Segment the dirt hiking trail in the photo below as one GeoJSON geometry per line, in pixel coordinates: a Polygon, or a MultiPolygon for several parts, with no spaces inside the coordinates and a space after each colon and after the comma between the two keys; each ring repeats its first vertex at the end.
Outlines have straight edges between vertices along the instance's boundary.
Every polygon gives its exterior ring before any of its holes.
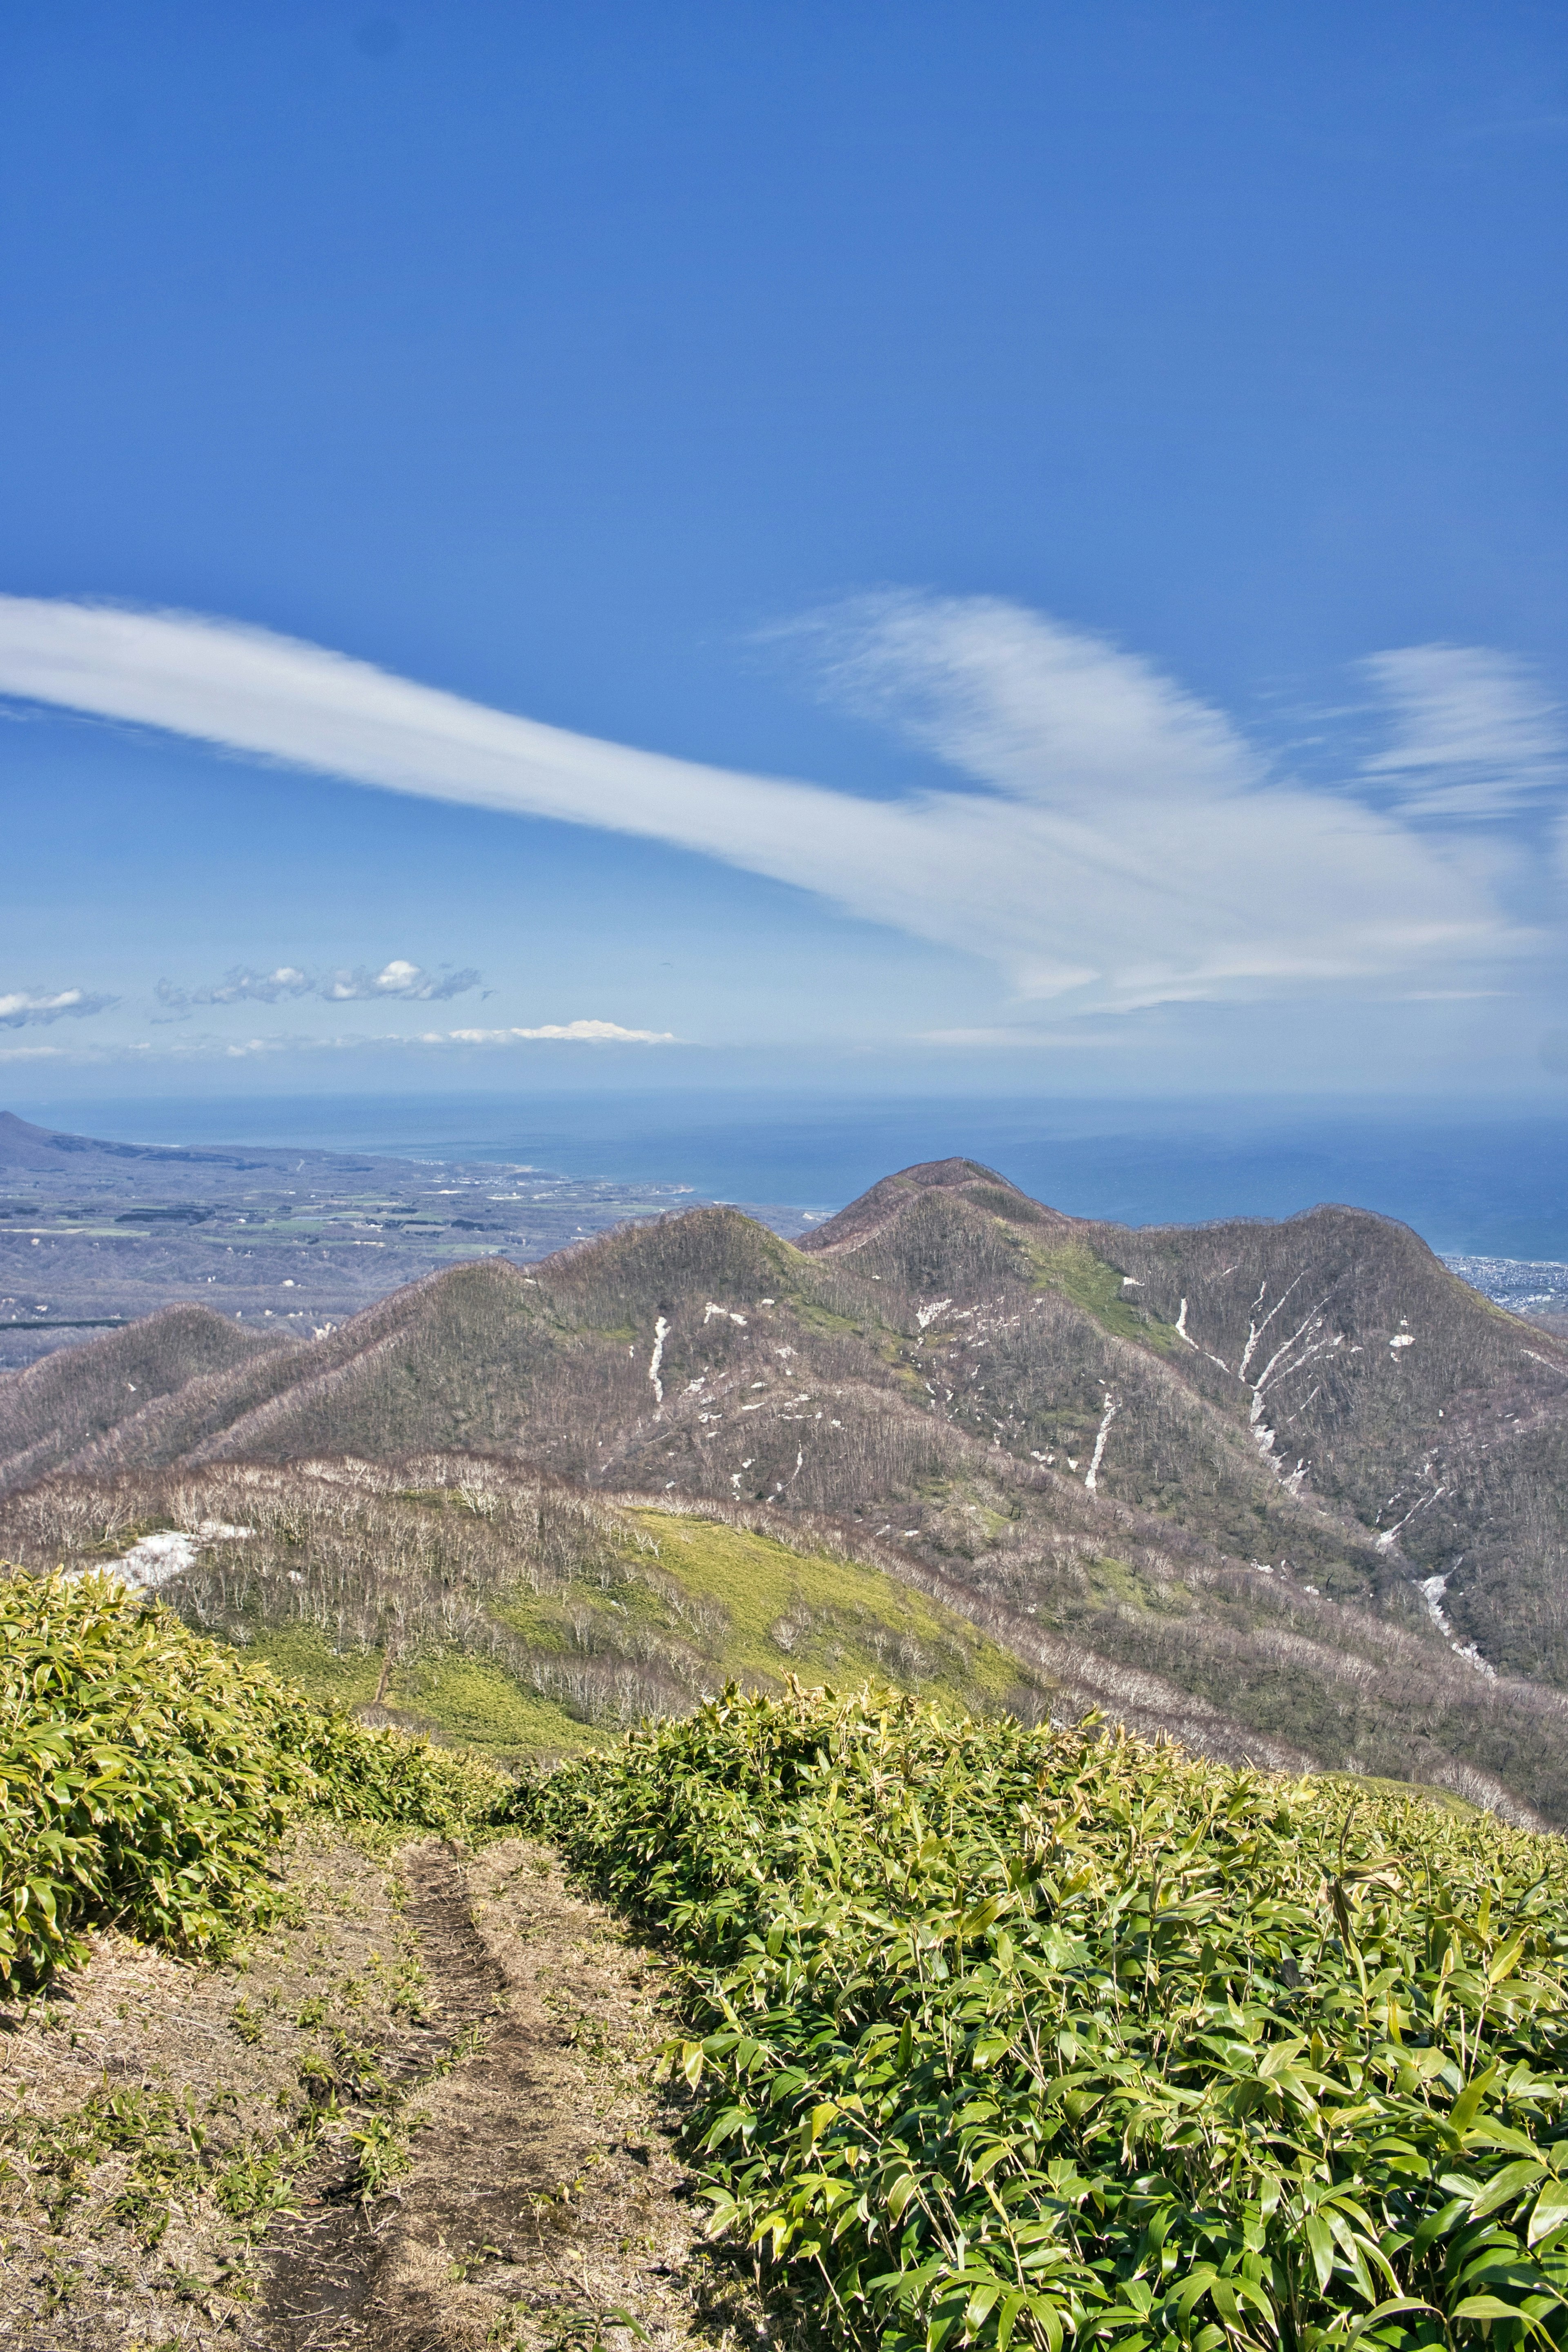
{"type": "Polygon", "coordinates": [[[220,2352],[633,2352],[695,2345],[756,2352],[771,2333],[749,2279],[710,2252],[672,2138],[679,2117],[650,2083],[650,2058],[669,2030],[658,1967],[611,1914],[573,1892],[545,1852],[514,1840],[472,1854],[432,1839],[373,1856],[347,1845],[299,1843],[289,1860],[289,1917],[231,1966],[184,1969],[111,1934],[99,1939],[90,1967],[46,1996],[0,2015],[0,2347],[220,2352]]]}

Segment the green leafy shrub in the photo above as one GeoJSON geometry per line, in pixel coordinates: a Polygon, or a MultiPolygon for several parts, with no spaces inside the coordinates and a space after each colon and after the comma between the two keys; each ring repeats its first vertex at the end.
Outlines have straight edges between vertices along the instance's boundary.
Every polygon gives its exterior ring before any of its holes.
{"type": "Polygon", "coordinates": [[[319,1711],[262,1668],[247,1665],[107,1579],[13,1576],[0,1585],[0,1988],[15,1993],[81,1959],[85,1926],[112,1920],[139,1937],[192,1953],[220,1947],[269,1903],[268,1860],[295,1810],[312,1803],[342,1818],[449,1830],[495,1804],[504,1784],[471,1760],[319,1711]]]}
{"type": "Polygon", "coordinates": [[[1568,2337],[1568,1863],[1561,1844],[1408,1799],[1224,1770],[1100,1728],[1032,1732],[1011,1721],[951,1723],[910,1700],[796,1693],[774,1703],[730,1692],[689,1719],[646,1729],[519,1792],[516,1813],[668,1937],[687,1963],[692,2038],[668,2053],[699,2095],[689,2134],[704,2162],[715,2221],[781,2263],[816,2265],[841,2327],[897,2352],[1096,2341],[1127,2352],[1427,2345],[1568,2337]]]}

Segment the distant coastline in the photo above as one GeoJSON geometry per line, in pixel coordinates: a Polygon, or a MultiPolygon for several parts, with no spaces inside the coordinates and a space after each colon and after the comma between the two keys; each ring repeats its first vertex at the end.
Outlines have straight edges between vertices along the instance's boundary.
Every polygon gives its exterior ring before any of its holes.
{"type": "Polygon", "coordinates": [[[973,1154],[1063,1211],[1133,1224],[1204,1222],[1243,1214],[1281,1218],[1324,1201],[1362,1205],[1411,1224],[1440,1255],[1536,1265],[1568,1264],[1568,1111],[1354,1101],[1136,1103],[680,1090],[642,1094],[223,1097],[8,1103],[24,1118],[46,1126],[153,1144],[293,1146],[422,1160],[529,1163],[573,1181],[687,1187],[698,1197],[787,1204],[808,1217],[833,1213],[885,1170],[948,1150],[973,1154]]]}

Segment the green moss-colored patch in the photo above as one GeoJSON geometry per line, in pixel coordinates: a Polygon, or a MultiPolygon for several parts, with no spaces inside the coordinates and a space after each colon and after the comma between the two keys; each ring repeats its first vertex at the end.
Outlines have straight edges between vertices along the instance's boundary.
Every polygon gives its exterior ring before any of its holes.
{"type": "Polygon", "coordinates": [[[1086,1567],[1088,1585],[1096,1597],[1118,1605],[1170,1616],[1188,1615],[1194,1604],[1188,1590],[1174,1580],[1163,1586],[1119,1559],[1103,1556],[1086,1567]]]}
{"type": "Polygon", "coordinates": [[[244,1655],[265,1664],[301,1690],[317,1705],[351,1713],[374,1699],[380,1679],[383,1660],[380,1651],[335,1651],[318,1627],[296,1624],[258,1630],[253,1639],[243,1645],[244,1655]]]}
{"type": "Polygon", "coordinates": [[[581,1579],[565,1588],[565,1592],[537,1596],[517,1596],[493,1603],[493,1614],[522,1638],[531,1649],[560,1655],[574,1646],[569,1614],[583,1589],[581,1579]]]}
{"type": "Polygon", "coordinates": [[[930,1395],[922,1377],[908,1360],[905,1351],[910,1343],[902,1338],[894,1337],[883,1341],[878,1349],[878,1353],[909,1399],[923,1409],[930,1405],[930,1395]]]}
{"type": "Polygon", "coordinates": [[[803,1328],[820,1334],[858,1334],[866,1328],[863,1321],[829,1307],[807,1295],[798,1292],[791,1296],[789,1302],[794,1307],[803,1328]]]}
{"type": "Polygon", "coordinates": [[[726,1622],[710,1646],[717,1678],[776,1688],[790,1673],[808,1684],[851,1688],[878,1680],[981,1712],[1003,1705],[1022,1679],[1018,1663],[952,1612],[866,1565],[822,1553],[804,1553],[766,1537],[722,1523],[648,1509],[630,1514],[658,1545],[657,1567],[694,1606],[683,1614],[687,1631],[701,1632],[701,1603],[715,1604],[726,1622]]]}
{"type": "Polygon", "coordinates": [[[442,1745],[469,1748],[500,1761],[524,1761],[540,1756],[574,1753],[596,1744],[602,1735],[573,1718],[557,1704],[525,1690],[496,1663],[454,1652],[392,1672],[383,1691],[384,1653],[379,1649],[336,1653],[317,1628],[294,1626],[260,1632],[243,1654],[268,1665],[320,1706],[353,1714],[379,1701],[409,1727],[442,1745]]]}
{"type": "Polygon", "coordinates": [[[402,1717],[416,1718],[411,1727],[444,1744],[461,1746],[497,1760],[523,1761],[551,1755],[574,1754],[603,1744],[610,1734],[574,1719],[560,1705],[523,1689],[504,1669],[492,1662],[456,1652],[391,1675],[385,1703],[402,1717]]]}
{"type": "Polygon", "coordinates": [[[1026,1238],[1022,1243],[1035,1276],[1035,1288],[1055,1290],[1092,1317],[1108,1333],[1146,1344],[1162,1353],[1169,1352],[1175,1339],[1173,1328],[1141,1307],[1126,1290],[1122,1275],[1079,1242],[1044,1244],[1026,1238]]]}

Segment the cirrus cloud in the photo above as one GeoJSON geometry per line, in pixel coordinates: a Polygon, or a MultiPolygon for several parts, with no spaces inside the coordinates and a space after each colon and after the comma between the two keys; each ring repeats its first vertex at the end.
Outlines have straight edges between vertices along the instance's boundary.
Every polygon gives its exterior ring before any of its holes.
{"type": "Polygon", "coordinates": [[[1402,810],[1424,817],[1474,819],[1507,814],[1563,782],[1568,773],[1568,714],[1516,658],[1490,648],[1432,644],[1374,654],[1360,666],[1388,705],[1392,738],[1382,751],[1362,762],[1363,776],[1389,784],[1402,810]]]}
{"type": "Polygon", "coordinates": [[[1537,944],[1503,909],[1500,862],[1394,810],[1279,780],[1232,721],[1143,659],[1096,636],[1001,600],[895,594],[845,604],[805,625],[806,641],[844,695],[911,735],[958,772],[955,786],[889,800],[703,765],[569,732],[395,677],[366,663],[230,622],[83,604],[0,597],[0,692],[394,791],[657,838],[815,893],[856,915],[997,962],[1024,998],[1059,998],[1075,1013],[1196,1000],[1255,999],[1346,986],[1381,990],[1448,984],[1457,968],[1494,967],[1537,944]]]}

